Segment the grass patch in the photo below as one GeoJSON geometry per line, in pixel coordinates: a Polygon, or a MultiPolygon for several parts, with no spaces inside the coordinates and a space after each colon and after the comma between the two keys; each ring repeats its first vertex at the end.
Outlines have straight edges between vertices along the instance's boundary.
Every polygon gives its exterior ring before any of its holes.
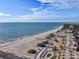
{"type": "Polygon", "coordinates": [[[56,59],[56,56],[54,55],[49,59],[56,59]]]}

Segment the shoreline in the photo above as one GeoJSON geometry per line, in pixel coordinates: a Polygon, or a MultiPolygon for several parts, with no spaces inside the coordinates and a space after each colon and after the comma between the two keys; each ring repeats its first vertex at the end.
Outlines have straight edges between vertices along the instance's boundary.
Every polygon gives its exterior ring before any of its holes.
{"type": "Polygon", "coordinates": [[[27,35],[29,34],[22,36],[13,38],[5,39],[7,40],[2,39],[0,40],[0,44],[4,44],[10,42],[18,40],[29,37],[37,35],[41,33],[44,33],[50,31],[55,30],[59,27],[63,25],[58,26],[60,25],[56,26],[55,27],[48,30],[46,30],[41,32],[37,32],[30,35],[27,35]]]}
{"type": "Polygon", "coordinates": [[[43,41],[45,41],[45,39],[44,39],[48,34],[56,32],[62,28],[63,26],[64,25],[61,26],[56,29],[50,31],[44,32],[34,35],[27,37],[22,38],[20,41],[20,39],[14,40],[16,41],[9,42],[2,44],[0,44],[0,51],[2,51],[15,54],[16,56],[23,57],[23,56],[26,57],[31,57],[29,56],[34,57],[34,55],[30,55],[27,53],[26,52],[31,49],[34,49],[38,51],[39,48],[36,46],[37,44],[43,41]],[[36,39],[39,38],[41,39],[36,39]]]}
{"type": "Polygon", "coordinates": [[[19,40],[20,41],[24,39],[26,39],[26,40],[31,37],[35,37],[39,38],[47,35],[51,33],[53,33],[59,30],[64,26],[63,25],[59,26],[59,27],[49,31],[42,32],[37,34],[26,36],[21,37],[17,38],[13,38],[12,37],[13,41],[6,42],[4,43],[0,43],[0,47],[2,45],[5,45],[9,43],[9,44],[19,40]],[[18,40],[13,40],[16,39],[18,40]],[[41,37],[38,37],[39,36],[41,37]]]}

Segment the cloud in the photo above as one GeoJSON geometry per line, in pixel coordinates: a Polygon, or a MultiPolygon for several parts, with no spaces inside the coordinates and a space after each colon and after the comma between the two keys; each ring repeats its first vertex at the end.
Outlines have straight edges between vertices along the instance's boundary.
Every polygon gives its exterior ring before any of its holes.
{"type": "Polygon", "coordinates": [[[61,9],[72,8],[79,8],[78,4],[79,6],[79,0],[36,0],[42,3],[50,3],[48,4],[52,7],[58,7],[56,8],[61,9]]]}
{"type": "Polygon", "coordinates": [[[17,16],[16,19],[25,20],[29,20],[38,19],[36,20],[40,19],[43,19],[48,18],[46,19],[53,17],[47,13],[49,13],[48,10],[44,9],[41,7],[37,8],[30,8],[29,10],[33,11],[32,12],[31,14],[27,15],[28,14],[17,16]]]}
{"type": "Polygon", "coordinates": [[[43,8],[43,5],[39,7],[32,8],[28,9],[33,12],[32,13],[27,15],[28,14],[22,15],[20,15],[16,17],[16,19],[30,21],[35,20],[36,21],[40,20],[41,22],[42,20],[46,21],[46,19],[50,20],[48,19],[54,20],[52,19],[66,18],[72,16],[72,17],[75,16],[68,13],[62,12],[62,13],[58,11],[59,9],[63,9],[74,8],[79,8],[78,4],[79,6],[79,1],[77,0],[36,0],[42,3],[40,4],[45,4],[49,5],[45,8],[43,8]],[[53,7],[57,8],[57,11],[56,9],[55,11],[53,7]],[[61,17],[61,15],[62,15],[62,16],[61,17]]]}
{"type": "Polygon", "coordinates": [[[16,17],[16,19],[23,20],[27,20],[31,21],[34,20],[39,21],[37,20],[43,21],[41,20],[51,19],[55,17],[56,16],[52,16],[51,13],[49,16],[48,12],[49,13],[47,10],[43,10],[37,11],[37,9],[36,9],[33,11],[34,12],[28,15],[21,15],[16,17]],[[35,12],[35,10],[36,10],[36,11],[35,12]]]}
{"type": "Polygon", "coordinates": [[[40,21],[44,20],[45,22],[46,19],[50,19],[59,18],[59,15],[57,15],[57,11],[55,11],[49,10],[52,8],[50,7],[44,9],[41,7],[39,8],[30,8],[29,10],[33,11],[31,12],[33,13],[26,15],[28,14],[22,15],[20,15],[15,18],[20,20],[24,20],[28,21],[26,20],[32,21],[33,20],[37,21],[40,20],[40,21]]]}
{"type": "Polygon", "coordinates": [[[47,19],[46,18],[48,19],[52,17],[53,16],[48,16],[48,17],[44,15],[43,16],[41,15],[36,15],[30,14],[32,15],[21,15],[17,17],[17,19],[24,20],[30,20],[28,21],[32,20],[36,20],[41,19],[39,20],[43,19],[47,19]]]}
{"type": "Polygon", "coordinates": [[[12,15],[4,13],[3,13],[0,13],[0,16],[8,16],[8,17],[12,15]]]}

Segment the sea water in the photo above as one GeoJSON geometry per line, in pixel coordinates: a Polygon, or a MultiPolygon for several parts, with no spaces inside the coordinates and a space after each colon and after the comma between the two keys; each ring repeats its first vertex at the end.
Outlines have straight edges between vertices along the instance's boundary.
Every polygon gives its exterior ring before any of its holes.
{"type": "Polygon", "coordinates": [[[0,42],[3,41],[1,42],[6,41],[11,41],[12,38],[17,38],[25,36],[33,35],[39,33],[47,31],[52,30],[62,25],[62,23],[54,22],[27,22],[23,23],[19,22],[21,23],[15,22],[13,23],[0,23],[0,42]]]}

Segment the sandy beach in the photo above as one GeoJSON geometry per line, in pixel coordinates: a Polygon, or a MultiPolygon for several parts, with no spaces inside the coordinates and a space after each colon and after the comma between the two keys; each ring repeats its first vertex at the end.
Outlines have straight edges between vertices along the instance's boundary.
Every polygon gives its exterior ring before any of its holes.
{"type": "Polygon", "coordinates": [[[61,29],[63,26],[60,26],[59,28],[49,31],[41,33],[27,37],[22,38],[20,39],[22,40],[18,39],[14,41],[3,44],[0,44],[0,50],[6,52],[15,54],[16,56],[23,57],[28,57],[29,59],[29,57],[33,58],[34,56],[35,55],[30,55],[26,52],[30,49],[34,49],[38,51],[39,51],[40,48],[35,45],[40,42],[45,40],[45,38],[48,34],[53,33],[61,29]]]}

